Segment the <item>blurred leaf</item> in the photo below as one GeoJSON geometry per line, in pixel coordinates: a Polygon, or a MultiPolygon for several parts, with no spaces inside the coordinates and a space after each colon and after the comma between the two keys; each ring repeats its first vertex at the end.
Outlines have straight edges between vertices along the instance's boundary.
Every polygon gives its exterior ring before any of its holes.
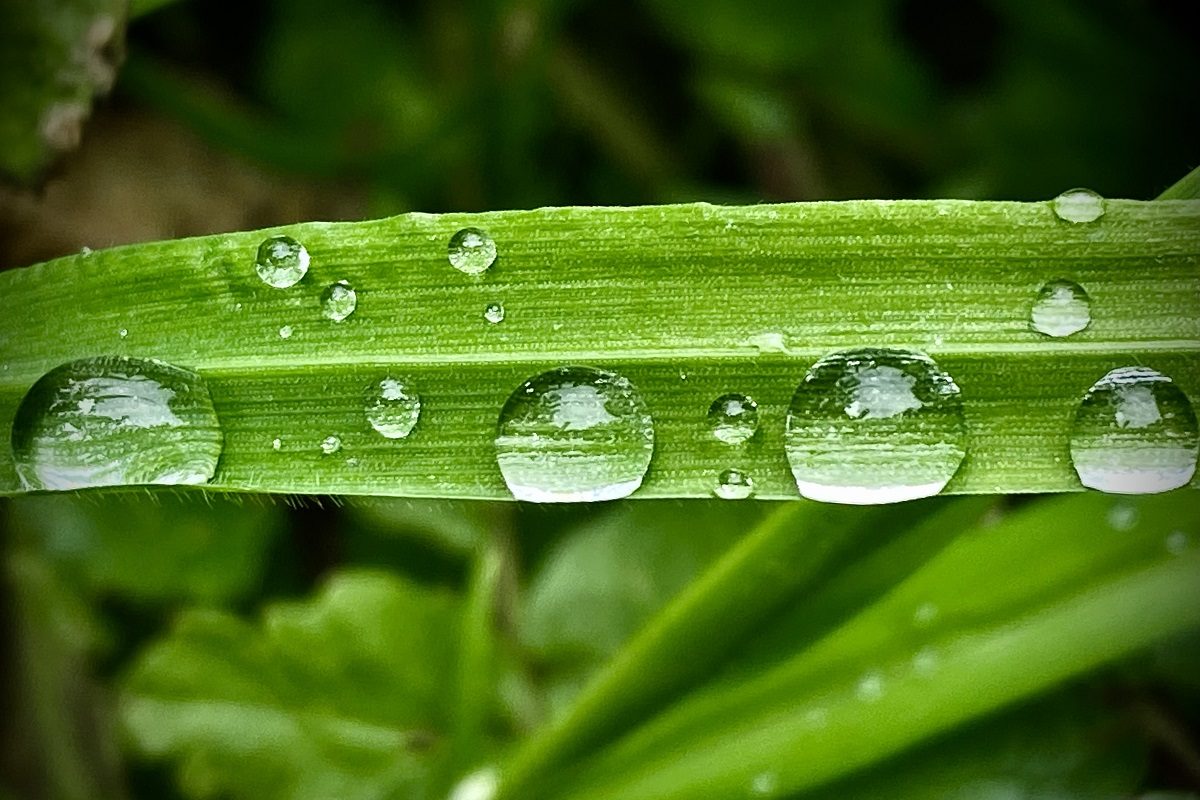
{"type": "Polygon", "coordinates": [[[351,525],[376,535],[412,538],[432,545],[445,552],[461,556],[470,555],[483,543],[490,528],[511,510],[511,504],[487,502],[419,499],[353,497],[347,501],[346,515],[351,525]]]}
{"type": "Polygon", "coordinates": [[[47,557],[95,592],[118,594],[145,601],[189,599],[210,603],[225,602],[241,597],[257,587],[269,546],[279,536],[283,519],[279,507],[218,498],[181,495],[110,494],[78,496],[32,496],[13,501],[8,512],[12,530],[42,550],[47,557]]]}
{"type": "Polygon", "coordinates": [[[1080,692],[1068,692],[975,724],[827,788],[798,796],[806,800],[869,800],[886,797],[895,800],[1118,800],[1132,796],[1145,768],[1145,748],[1132,737],[1129,730],[1114,725],[1110,710],[1080,692]]]}
{"type": "Polygon", "coordinates": [[[122,717],[138,750],[152,757],[179,761],[181,782],[190,796],[267,800],[350,800],[418,796],[441,750],[440,734],[448,729],[452,700],[445,687],[455,668],[454,638],[446,633],[459,627],[459,604],[448,595],[418,589],[387,574],[348,572],[337,575],[310,601],[277,604],[265,610],[261,625],[252,625],[226,613],[194,610],[182,614],[170,634],[143,652],[122,684],[122,717]]]}
{"type": "Polygon", "coordinates": [[[112,88],[123,48],[125,1],[117,0],[0,0],[0,176],[24,183],[36,182],[60,155],[77,147],[95,96],[105,94],[112,88]]]}

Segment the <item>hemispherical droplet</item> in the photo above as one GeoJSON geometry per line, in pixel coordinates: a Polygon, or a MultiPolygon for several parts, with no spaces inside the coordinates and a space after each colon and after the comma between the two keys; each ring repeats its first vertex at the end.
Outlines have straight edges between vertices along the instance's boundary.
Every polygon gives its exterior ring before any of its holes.
{"type": "Polygon", "coordinates": [[[1064,192],[1050,202],[1054,212],[1059,219],[1071,223],[1089,223],[1100,219],[1106,211],[1104,198],[1094,191],[1084,188],[1078,188],[1064,192]]]}
{"type": "Polygon", "coordinates": [[[524,382],[511,394],[500,414],[496,441],[498,467],[509,489],[517,499],[538,502],[573,502],[610,500],[627,496],[640,487],[653,453],[654,437],[653,423],[642,396],[629,380],[618,374],[588,367],[568,366],[541,373],[524,382]]]}
{"type": "Polygon", "coordinates": [[[484,318],[490,323],[497,324],[503,321],[505,317],[505,310],[503,305],[499,303],[490,303],[485,307],[484,318]]]}
{"type": "Polygon", "coordinates": [[[494,262],[497,255],[497,248],[493,239],[485,232],[477,228],[464,228],[455,233],[450,240],[448,248],[448,257],[451,264],[457,269],[467,274],[476,275],[486,271],[494,262]]]}
{"type": "Polygon", "coordinates": [[[225,440],[207,387],[198,374],[160,361],[113,356],[104,356],[70,362],[50,371],[31,386],[17,409],[12,430],[12,446],[18,475],[25,488],[59,490],[106,486],[148,484],[176,485],[205,483],[213,477],[225,440]]]}
{"type": "Polygon", "coordinates": [[[417,423],[420,415],[421,405],[419,395],[400,380],[389,376],[370,386],[366,399],[365,415],[372,428],[378,433],[388,439],[402,439],[410,435],[417,423]]]}
{"type": "Polygon", "coordinates": [[[1187,551],[1191,545],[1191,538],[1187,533],[1181,530],[1177,530],[1170,533],[1166,538],[1165,543],[1167,551],[1173,555],[1181,555],[1187,551]]]}
{"type": "Polygon", "coordinates": [[[276,451],[280,451],[282,447],[282,438],[277,437],[272,440],[272,449],[276,451]]]}
{"type": "Polygon", "coordinates": [[[279,337],[284,340],[289,339],[293,335],[294,331],[293,327],[290,325],[284,325],[279,328],[278,333],[279,337]]]}
{"type": "Polygon", "coordinates": [[[323,454],[330,455],[336,453],[341,449],[342,445],[341,439],[335,435],[330,435],[321,441],[320,447],[323,454]]]}
{"type": "Polygon", "coordinates": [[[784,448],[801,495],[814,500],[854,504],[891,503],[934,495],[941,491],[964,460],[966,435],[959,390],[953,379],[928,356],[911,351],[868,348],[835,353],[815,363],[796,390],[787,414],[784,448]]]}
{"type": "Polygon", "coordinates": [[[1140,494],[1161,492],[1187,485],[1195,473],[1200,440],[1195,412],[1188,398],[1168,376],[1149,368],[1137,366],[1114,369],[1094,384],[1084,396],[1076,413],[1069,440],[1071,458],[1082,485],[1109,493],[1140,494]]]}
{"type": "Polygon", "coordinates": [[[255,263],[256,271],[264,283],[276,288],[288,288],[299,282],[308,271],[310,258],[306,248],[294,238],[283,235],[268,237],[259,246],[255,263]]]}
{"type": "Polygon", "coordinates": [[[335,322],[341,322],[354,313],[357,305],[357,295],[353,287],[346,280],[340,280],[324,288],[321,298],[321,307],[323,316],[335,322]]]}
{"type": "Polygon", "coordinates": [[[872,671],[863,675],[856,684],[855,691],[856,696],[861,700],[867,702],[873,702],[877,701],[883,697],[885,689],[883,675],[876,671],[872,671]]]}
{"type": "Polygon", "coordinates": [[[731,468],[723,471],[718,475],[713,490],[713,494],[720,499],[733,500],[743,500],[752,496],[755,488],[753,480],[749,474],[737,469],[731,468]]]}
{"type": "Polygon", "coordinates": [[[1120,503],[1111,507],[1107,515],[1107,520],[1110,527],[1119,532],[1128,532],[1134,529],[1139,524],[1140,516],[1137,507],[1124,503],[1120,503]]]}
{"type": "Polygon", "coordinates": [[[1071,281],[1059,279],[1046,282],[1039,291],[1031,309],[1030,323],[1033,330],[1048,336],[1057,337],[1066,337],[1085,329],[1090,324],[1090,298],[1081,286],[1071,281]]]}
{"type": "Polygon", "coordinates": [[[727,444],[734,445],[742,444],[754,436],[758,429],[759,420],[757,403],[751,398],[740,393],[729,393],[716,398],[710,406],[707,417],[710,428],[715,438],[727,444]]]}

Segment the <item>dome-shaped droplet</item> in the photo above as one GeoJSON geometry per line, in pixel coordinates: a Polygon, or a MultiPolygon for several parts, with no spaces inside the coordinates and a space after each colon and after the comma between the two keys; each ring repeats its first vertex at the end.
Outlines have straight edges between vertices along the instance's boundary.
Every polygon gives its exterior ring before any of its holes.
{"type": "Polygon", "coordinates": [[[296,240],[288,236],[281,235],[270,237],[263,241],[258,248],[255,267],[260,278],[267,284],[276,288],[288,288],[299,282],[308,271],[310,258],[306,248],[296,240]]]}
{"type": "Polygon", "coordinates": [[[497,324],[503,321],[505,317],[505,310],[503,305],[499,303],[490,303],[485,307],[484,314],[484,318],[490,323],[497,324]]]}
{"type": "Polygon", "coordinates": [[[197,374],[160,361],[111,356],[72,361],[48,372],[29,389],[16,411],[12,433],[12,446],[18,474],[26,489],[75,489],[103,486],[150,484],[178,485],[207,483],[214,475],[224,439],[207,386],[197,374]]]}
{"type": "Polygon", "coordinates": [[[327,455],[331,455],[341,450],[342,444],[340,437],[334,435],[330,435],[321,441],[320,447],[322,452],[327,455]]]}
{"type": "Polygon", "coordinates": [[[1031,309],[1030,323],[1033,330],[1051,337],[1066,337],[1085,329],[1090,324],[1090,298],[1081,286],[1071,281],[1059,279],[1050,281],[1043,285],[1039,291],[1031,309]]]}
{"type": "Polygon", "coordinates": [[[1076,413],[1069,440],[1072,462],[1083,485],[1109,493],[1138,494],[1161,492],[1187,485],[1195,473],[1200,442],[1195,412],[1187,397],[1169,377],[1147,367],[1123,367],[1111,371],[1094,384],[1084,396],[1076,413]]]}
{"type": "Polygon", "coordinates": [[[746,395],[735,393],[729,393],[716,398],[710,406],[707,417],[710,428],[715,438],[727,444],[738,445],[747,441],[757,432],[759,423],[758,408],[754,400],[746,395]]]}
{"type": "Polygon", "coordinates": [[[278,334],[281,339],[290,339],[294,332],[292,325],[283,325],[278,329],[278,334]]]}
{"type": "Polygon", "coordinates": [[[892,503],[938,494],[956,472],[965,455],[965,430],[959,390],[953,379],[928,356],[910,351],[868,348],[834,353],[814,363],[797,389],[788,410],[784,448],[801,495],[815,500],[854,504],[892,503]]]}
{"type": "Polygon", "coordinates": [[[400,380],[390,377],[386,377],[370,387],[366,398],[365,415],[372,428],[385,438],[394,439],[406,438],[414,429],[419,419],[421,407],[419,395],[400,380]]]}
{"type": "Polygon", "coordinates": [[[323,316],[335,322],[341,322],[354,313],[357,305],[357,295],[353,287],[346,280],[340,280],[324,288],[321,298],[321,307],[323,316]]]}
{"type": "Polygon", "coordinates": [[[493,239],[485,232],[477,228],[464,228],[455,233],[450,240],[448,248],[448,257],[451,264],[462,272],[474,275],[482,273],[492,265],[497,255],[497,248],[493,239]]]}
{"type": "Polygon", "coordinates": [[[1071,223],[1089,223],[1100,219],[1105,213],[1105,201],[1103,197],[1090,189],[1082,188],[1077,188],[1062,193],[1051,202],[1054,212],[1059,219],[1071,223]]]}
{"type": "Polygon", "coordinates": [[[713,494],[720,499],[733,500],[742,500],[753,496],[755,488],[750,474],[734,468],[730,468],[722,471],[717,477],[713,490],[713,494]]]}
{"type": "Polygon", "coordinates": [[[566,502],[610,500],[628,496],[640,486],[651,459],[654,443],[653,421],[638,390],[623,376],[589,367],[569,366],[546,371],[524,382],[510,396],[500,414],[496,442],[498,464],[507,486],[517,499],[538,502],[566,502]]]}

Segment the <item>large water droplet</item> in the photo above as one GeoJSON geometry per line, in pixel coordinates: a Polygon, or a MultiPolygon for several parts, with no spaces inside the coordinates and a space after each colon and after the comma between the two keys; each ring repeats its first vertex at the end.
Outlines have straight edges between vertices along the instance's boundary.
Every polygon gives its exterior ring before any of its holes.
{"type": "Polygon", "coordinates": [[[1048,282],[1040,289],[1032,307],[1030,323],[1033,330],[1052,337],[1067,337],[1084,329],[1090,324],[1090,299],[1082,287],[1071,281],[1059,279],[1048,282]]]}
{"type": "Polygon", "coordinates": [[[387,376],[369,388],[366,399],[365,415],[372,428],[378,433],[388,439],[405,439],[414,429],[420,416],[421,404],[419,395],[399,379],[387,376]]]}
{"type": "Polygon", "coordinates": [[[72,361],[47,372],[28,390],[16,412],[12,433],[12,446],[18,474],[26,489],[76,489],[101,486],[148,484],[202,484],[213,478],[223,445],[223,435],[206,385],[197,374],[159,361],[111,356],[72,361]]]}
{"type": "Polygon", "coordinates": [[[326,287],[322,294],[321,301],[322,314],[327,318],[336,322],[341,322],[354,313],[357,305],[357,295],[353,287],[346,280],[340,280],[326,287]]]}
{"type": "Polygon", "coordinates": [[[1195,472],[1200,441],[1195,413],[1186,395],[1166,375],[1145,367],[1123,367],[1111,371],[1089,388],[1077,410],[1070,436],[1070,453],[1076,471],[1083,486],[1111,493],[1130,494],[1157,493],[1184,486],[1191,480],[1195,472]]]}
{"type": "Polygon", "coordinates": [[[965,431],[959,389],[951,377],[928,356],[909,351],[868,348],[835,353],[815,363],[796,390],[788,411],[785,435],[785,450],[801,495],[815,500],[854,504],[890,503],[934,495],[941,491],[957,470],[965,455],[965,431]]]}
{"type": "Polygon", "coordinates": [[[510,490],[517,499],[538,502],[566,502],[610,500],[628,496],[640,486],[651,459],[654,442],[653,422],[638,390],[623,376],[589,367],[569,366],[547,371],[527,380],[511,394],[500,414],[496,442],[498,466],[510,490]]]}
{"type": "Polygon", "coordinates": [[[448,248],[448,257],[451,264],[462,272],[474,275],[482,273],[490,267],[496,259],[497,249],[495,242],[487,233],[477,228],[464,228],[455,233],[450,240],[448,248]]]}
{"type": "Polygon", "coordinates": [[[1051,202],[1054,212],[1059,219],[1071,223],[1089,223],[1100,219],[1105,213],[1105,201],[1103,197],[1090,189],[1082,188],[1077,188],[1062,193],[1051,202]]]}
{"type": "Polygon", "coordinates": [[[484,317],[489,323],[496,324],[502,322],[505,318],[505,310],[503,305],[499,303],[490,303],[485,308],[484,317]]]}
{"type": "Polygon", "coordinates": [[[296,240],[288,236],[280,235],[267,238],[259,246],[255,263],[256,270],[260,278],[269,285],[276,288],[288,288],[299,282],[308,271],[310,258],[306,248],[296,240]]]}
{"type": "Polygon", "coordinates": [[[729,393],[716,398],[710,406],[707,417],[710,427],[715,438],[730,445],[739,445],[750,439],[758,431],[759,418],[757,405],[753,399],[743,394],[729,393]]]}
{"type": "Polygon", "coordinates": [[[713,490],[713,494],[720,499],[733,500],[740,500],[747,499],[753,495],[755,489],[753,480],[749,474],[737,469],[730,468],[723,471],[718,475],[713,490]]]}

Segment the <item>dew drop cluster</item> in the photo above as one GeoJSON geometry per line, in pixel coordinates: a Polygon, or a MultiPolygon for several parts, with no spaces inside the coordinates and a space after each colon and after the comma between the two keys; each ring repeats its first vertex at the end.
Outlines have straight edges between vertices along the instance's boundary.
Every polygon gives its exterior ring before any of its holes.
{"type": "MultiPolygon", "coordinates": [[[[788,404],[765,415],[751,395],[735,390],[718,395],[695,420],[698,431],[706,431],[719,460],[711,466],[709,493],[724,500],[744,500],[756,494],[756,481],[744,466],[747,454],[779,440],[799,495],[816,501],[850,504],[894,503],[938,494],[950,483],[968,456],[972,436],[963,409],[963,392],[952,375],[927,354],[912,350],[863,346],[831,353],[806,368],[788,404]]],[[[225,437],[204,378],[192,370],[151,359],[106,355],[69,362],[47,372],[27,391],[16,412],[11,439],[18,478],[30,490],[62,490],[115,485],[207,483],[216,475],[225,437]]],[[[498,472],[515,499],[533,502],[596,502],[626,497],[641,488],[653,465],[656,437],[649,403],[630,379],[607,368],[567,364],[542,371],[519,383],[499,410],[493,444],[498,472]]],[[[1167,491],[1189,484],[1195,473],[1200,441],[1194,405],[1169,376],[1144,365],[1125,365],[1101,375],[1080,397],[1063,442],[1082,486],[1113,494],[1141,494],[1167,491]]],[[[422,418],[422,398],[409,377],[381,373],[363,389],[361,425],[381,441],[411,440],[422,418]]],[[[1061,275],[1030,291],[1028,326],[1033,335],[1062,339],[1080,335],[1092,325],[1092,301],[1082,283],[1061,275]]],[[[254,273],[271,289],[298,292],[311,267],[320,275],[305,244],[285,234],[264,238],[253,255],[254,273]]],[[[481,276],[497,263],[497,242],[481,228],[465,227],[448,238],[446,257],[451,267],[469,276],[481,276]]],[[[1064,226],[1093,225],[1105,215],[1106,200],[1087,189],[1066,191],[1048,205],[1064,226]]],[[[358,309],[359,294],[348,279],[331,275],[315,299],[321,318],[344,324],[358,309]]],[[[328,458],[345,450],[352,431],[330,431],[311,449],[328,458]]],[[[869,701],[883,692],[881,677],[868,674],[858,686],[859,696],[869,701]]],[[[493,327],[505,321],[505,305],[497,299],[484,307],[482,318],[493,327]]],[[[1166,538],[1169,552],[1182,552],[1192,545],[1183,533],[1166,538]]],[[[1109,520],[1114,527],[1135,526],[1115,509],[1109,520]]],[[[279,339],[292,339],[298,328],[286,323],[277,329],[279,339]]],[[[915,624],[928,624],[937,611],[920,608],[915,624]]],[[[264,446],[283,453],[283,437],[275,436],[264,446]]]]}

